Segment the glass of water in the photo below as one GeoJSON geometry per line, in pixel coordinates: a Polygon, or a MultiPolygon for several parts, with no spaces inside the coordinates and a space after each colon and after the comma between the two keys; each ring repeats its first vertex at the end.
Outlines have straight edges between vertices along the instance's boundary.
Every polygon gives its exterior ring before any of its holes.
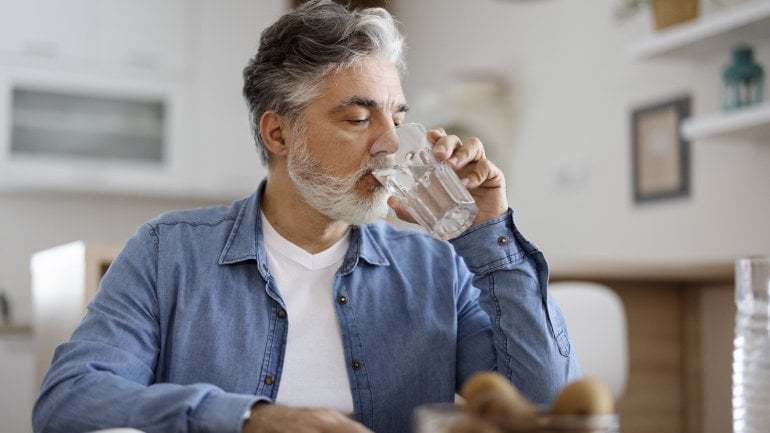
{"type": "Polygon", "coordinates": [[[471,226],[478,212],[478,208],[469,192],[462,184],[457,175],[448,164],[436,160],[432,153],[432,144],[428,141],[426,127],[416,123],[406,123],[392,129],[377,141],[387,140],[398,146],[390,167],[374,170],[373,174],[401,203],[421,226],[434,236],[444,240],[454,238],[471,226]]]}

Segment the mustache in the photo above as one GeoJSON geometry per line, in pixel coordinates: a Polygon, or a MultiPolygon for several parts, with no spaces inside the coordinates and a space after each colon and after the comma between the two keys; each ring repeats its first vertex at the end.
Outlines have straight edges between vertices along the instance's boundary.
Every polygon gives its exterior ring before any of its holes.
{"type": "Polygon", "coordinates": [[[370,160],[363,166],[358,170],[354,178],[359,179],[369,175],[375,170],[387,168],[392,167],[393,163],[392,158],[388,155],[383,155],[374,158],[370,160]]]}

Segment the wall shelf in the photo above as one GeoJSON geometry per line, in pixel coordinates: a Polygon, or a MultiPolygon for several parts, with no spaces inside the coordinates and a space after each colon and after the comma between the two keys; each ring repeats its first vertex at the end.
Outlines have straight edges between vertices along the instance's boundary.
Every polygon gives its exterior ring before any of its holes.
{"type": "Polygon", "coordinates": [[[770,1],[760,0],[705,15],[693,20],[656,33],[649,37],[629,45],[627,51],[630,57],[639,60],[674,55],[678,56],[695,55],[702,53],[726,52],[731,48],[732,44],[744,40],[749,41],[770,38],[770,1]]]}
{"type": "Polygon", "coordinates": [[[728,113],[716,113],[687,119],[683,122],[681,131],[683,136],[689,140],[695,140],[731,134],[739,134],[760,137],[770,136],[770,103],[763,104],[728,113]]]}

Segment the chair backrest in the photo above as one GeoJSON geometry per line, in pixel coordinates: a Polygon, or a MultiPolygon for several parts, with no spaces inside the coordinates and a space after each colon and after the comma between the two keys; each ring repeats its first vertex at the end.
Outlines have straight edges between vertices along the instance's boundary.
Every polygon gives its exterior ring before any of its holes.
{"type": "Polygon", "coordinates": [[[564,314],[574,349],[577,353],[584,376],[591,376],[603,381],[609,386],[616,400],[621,397],[625,389],[628,373],[628,347],[625,309],[619,296],[610,288],[597,283],[580,281],[551,282],[548,293],[554,298],[564,314]]]}

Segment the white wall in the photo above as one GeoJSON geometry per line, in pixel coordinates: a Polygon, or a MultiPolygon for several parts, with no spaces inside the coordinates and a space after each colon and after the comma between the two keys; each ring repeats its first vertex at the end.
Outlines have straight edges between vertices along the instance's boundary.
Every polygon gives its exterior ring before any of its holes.
{"type": "MultiPolygon", "coordinates": [[[[397,11],[405,25],[411,47],[408,91],[412,104],[411,120],[436,119],[436,110],[421,108],[452,85],[454,76],[466,70],[492,70],[506,77],[512,89],[506,140],[498,140],[492,150],[507,177],[510,199],[524,233],[554,259],[591,258],[659,260],[728,260],[747,253],[770,253],[770,198],[766,192],[770,181],[770,142],[748,143],[732,139],[693,142],[691,146],[691,197],[636,206],[632,197],[629,117],[632,107],[690,92],[696,114],[715,111],[719,101],[720,69],[729,59],[729,52],[707,54],[692,62],[677,60],[632,61],[625,53],[627,44],[652,32],[649,14],[642,14],[627,22],[618,22],[613,13],[620,0],[575,1],[571,0],[518,1],[486,0],[422,0],[418,2],[398,2],[397,11]],[[561,169],[582,171],[584,177],[573,184],[560,187],[557,179],[561,169]]],[[[770,44],[766,39],[756,56],[770,71],[770,44]]]]}

